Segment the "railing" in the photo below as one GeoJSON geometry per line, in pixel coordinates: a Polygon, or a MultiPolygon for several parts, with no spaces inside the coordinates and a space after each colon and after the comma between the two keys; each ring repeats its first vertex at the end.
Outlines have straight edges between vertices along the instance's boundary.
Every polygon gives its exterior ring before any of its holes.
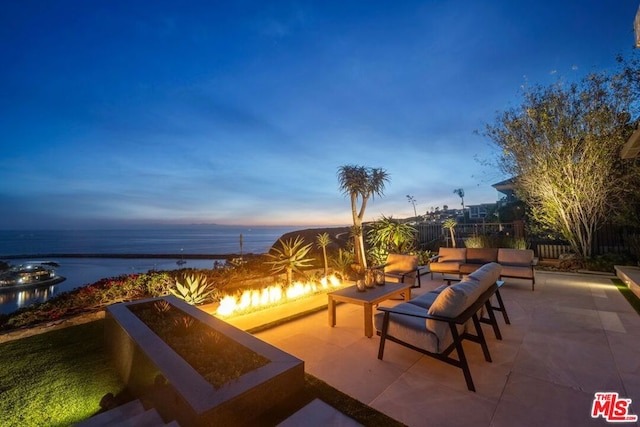
{"type": "MultiPolygon", "coordinates": [[[[517,237],[524,237],[528,240],[529,246],[538,258],[557,259],[561,254],[572,252],[567,241],[554,241],[530,238],[524,234],[524,221],[511,223],[458,223],[455,228],[456,247],[464,247],[464,241],[469,237],[479,235],[503,235],[517,237]]],[[[633,252],[627,237],[632,234],[640,234],[640,229],[611,225],[605,225],[595,233],[592,248],[592,255],[602,255],[608,253],[618,253],[633,252]]],[[[422,223],[417,225],[419,247],[429,249],[439,245],[446,246],[452,246],[449,230],[438,223],[422,223]]]]}

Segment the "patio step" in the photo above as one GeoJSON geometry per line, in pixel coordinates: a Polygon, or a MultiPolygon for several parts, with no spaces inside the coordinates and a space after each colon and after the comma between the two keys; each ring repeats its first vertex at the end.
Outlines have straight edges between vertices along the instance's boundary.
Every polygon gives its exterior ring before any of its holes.
{"type": "Polygon", "coordinates": [[[626,266],[617,266],[616,264],[615,268],[617,277],[625,283],[632,291],[640,299],[640,267],[626,266]]]}
{"type": "Polygon", "coordinates": [[[319,399],[315,399],[278,425],[278,427],[295,427],[299,426],[312,427],[323,427],[327,426],[338,427],[355,427],[363,425],[353,419],[332,407],[319,399]]]}
{"type": "Polygon", "coordinates": [[[101,413],[74,425],[77,427],[103,427],[108,426],[131,427],[156,427],[163,426],[180,427],[176,420],[166,424],[154,408],[145,410],[142,404],[139,400],[135,400],[102,413],[101,413]]]}

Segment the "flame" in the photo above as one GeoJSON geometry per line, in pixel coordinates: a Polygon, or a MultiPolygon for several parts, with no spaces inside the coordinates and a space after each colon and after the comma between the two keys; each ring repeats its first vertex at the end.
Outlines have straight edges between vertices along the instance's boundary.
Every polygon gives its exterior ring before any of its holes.
{"type": "Polygon", "coordinates": [[[338,288],[344,286],[336,276],[333,275],[328,277],[323,277],[319,282],[296,282],[289,286],[274,285],[261,289],[246,290],[239,295],[227,295],[221,298],[216,314],[223,316],[228,316],[242,312],[249,309],[254,309],[277,304],[296,299],[331,289],[338,288]]]}

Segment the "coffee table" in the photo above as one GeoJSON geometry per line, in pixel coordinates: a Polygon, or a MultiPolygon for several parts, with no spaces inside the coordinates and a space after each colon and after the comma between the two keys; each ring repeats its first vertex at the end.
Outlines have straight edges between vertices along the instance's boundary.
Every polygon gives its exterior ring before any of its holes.
{"type": "Polygon", "coordinates": [[[355,285],[328,293],[328,314],[329,326],[334,327],[336,324],[336,306],[337,302],[342,302],[360,305],[364,307],[364,326],[365,336],[372,337],[373,333],[373,306],[383,301],[404,293],[404,300],[407,301],[411,299],[411,290],[412,284],[396,283],[385,283],[385,285],[372,288],[368,288],[363,292],[358,291],[355,285]]]}

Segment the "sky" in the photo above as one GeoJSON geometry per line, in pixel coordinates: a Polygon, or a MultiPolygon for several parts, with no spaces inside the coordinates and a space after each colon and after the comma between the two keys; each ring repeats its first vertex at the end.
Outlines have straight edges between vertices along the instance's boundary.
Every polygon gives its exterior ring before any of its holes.
{"type": "Polygon", "coordinates": [[[496,202],[501,196],[491,185],[507,178],[493,165],[498,153],[481,131],[495,121],[498,113],[519,105],[523,86],[578,79],[586,73],[613,68],[617,54],[632,54],[634,41],[633,20],[639,4],[638,0],[532,1],[495,0],[307,1],[21,0],[1,4],[0,28],[0,229],[102,228],[156,224],[213,223],[235,225],[351,225],[350,200],[340,191],[337,175],[340,165],[357,165],[384,168],[390,175],[382,196],[368,202],[365,219],[413,217],[412,195],[418,215],[442,206],[460,207],[461,200],[452,190],[463,187],[466,205],[496,202]]]}

